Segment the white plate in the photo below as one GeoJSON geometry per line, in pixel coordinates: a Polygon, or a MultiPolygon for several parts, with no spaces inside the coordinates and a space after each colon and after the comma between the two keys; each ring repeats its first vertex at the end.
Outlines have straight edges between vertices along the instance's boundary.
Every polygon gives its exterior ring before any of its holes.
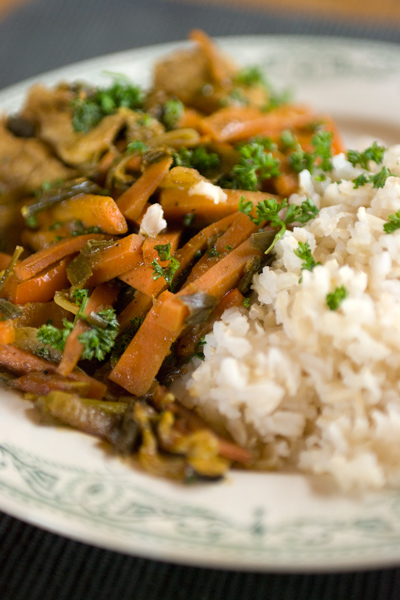
{"type": "MultiPolygon", "coordinates": [[[[135,555],[205,566],[258,570],[312,571],[396,565],[400,563],[400,492],[392,491],[349,496],[332,489],[328,481],[297,475],[233,472],[221,483],[188,487],[148,476],[106,453],[97,440],[74,431],[54,429],[38,425],[29,404],[9,392],[1,392],[0,413],[0,509],[39,526],[85,542],[135,555]]],[[[350,144],[363,134],[392,143],[400,140],[400,47],[369,42],[296,37],[249,37],[220,40],[223,47],[243,64],[260,64],[278,87],[292,86],[296,91],[296,98],[334,116],[350,144]]],[[[125,73],[141,85],[149,84],[152,61],[172,49],[172,44],[107,56],[54,71],[37,79],[49,84],[64,79],[82,79],[105,84],[104,70],[125,73]]],[[[0,92],[0,109],[12,112],[19,106],[31,80],[0,92]]]]}

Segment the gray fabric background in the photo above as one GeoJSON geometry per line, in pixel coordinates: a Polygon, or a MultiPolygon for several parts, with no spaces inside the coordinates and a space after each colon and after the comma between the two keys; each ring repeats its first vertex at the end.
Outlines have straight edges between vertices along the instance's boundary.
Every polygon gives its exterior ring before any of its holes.
{"type": "MultiPolygon", "coordinates": [[[[295,575],[242,573],[186,567],[131,557],[81,544],[43,531],[0,513],[0,600],[11,600],[296,600],[397,600],[400,596],[400,570],[394,569],[350,573],[295,575]]],[[[34,0],[16,10],[0,23],[0,88],[60,66],[99,55],[152,44],[184,39],[191,28],[202,28],[213,36],[274,33],[342,36],[380,40],[400,43],[399,29],[371,24],[306,18],[300,14],[263,12],[206,5],[187,4],[164,0],[34,0]]]]}

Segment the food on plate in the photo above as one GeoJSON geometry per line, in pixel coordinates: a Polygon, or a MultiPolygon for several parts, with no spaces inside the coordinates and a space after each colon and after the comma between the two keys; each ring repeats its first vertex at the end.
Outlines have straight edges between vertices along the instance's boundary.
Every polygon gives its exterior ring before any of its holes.
{"type": "Polygon", "coordinates": [[[239,67],[202,32],[193,31],[191,47],[181,49],[155,64],[152,88],[146,92],[118,73],[104,89],[82,82],[62,82],[52,89],[35,84],[17,115],[5,115],[0,124],[0,174],[2,246],[0,256],[0,365],[3,384],[26,393],[46,424],[67,425],[105,440],[119,454],[134,458],[148,472],[186,481],[221,478],[231,466],[256,469],[292,469],[331,474],[344,488],[399,485],[397,436],[400,425],[396,373],[399,363],[397,233],[400,224],[399,149],[387,149],[376,142],[359,151],[346,150],[332,118],[290,101],[285,93],[276,94],[257,67],[239,67]]]}

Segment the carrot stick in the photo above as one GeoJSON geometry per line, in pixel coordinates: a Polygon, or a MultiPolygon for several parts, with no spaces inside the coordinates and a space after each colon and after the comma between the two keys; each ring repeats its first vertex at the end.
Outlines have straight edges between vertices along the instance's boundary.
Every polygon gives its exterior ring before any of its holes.
{"type": "Polygon", "coordinates": [[[210,135],[213,140],[220,142],[237,142],[258,135],[264,135],[275,136],[285,129],[291,129],[305,125],[316,118],[307,106],[299,105],[283,105],[268,113],[264,113],[260,110],[250,107],[229,107],[221,109],[215,112],[210,116],[203,119],[201,126],[204,133],[210,135]]]}
{"type": "Polygon", "coordinates": [[[129,221],[136,221],[142,212],[145,205],[171,167],[172,161],[172,157],[166,157],[158,162],[150,165],[134,184],[119,197],[117,201],[117,205],[121,212],[129,221]]]}
{"type": "Polygon", "coordinates": [[[230,290],[237,285],[243,274],[247,261],[251,259],[255,256],[261,256],[262,252],[252,247],[250,239],[249,238],[223,258],[197,279],[182,289],[174,296],[167,299],[160,312],[159,322],[162,327],[173,331],[183,326],[185,320],[189,315],[189,308],[179,299],[183,296],[202,292],[220,299],[230,290]]]}
{"type": "MultiPolygon", "coordinates": [[[[0,365],[13,372],[21,375],[36,371],[41,373],[45,372],[53,373],[57,373],[57,365],[14,346],[2,344],[0,342],[0,365]]],[[[68,375],[70,380],[88,382],[90,385],[89,392],[91,397],[99,399],[103,397],[106,391],[106,386],[102,383],[90,377],[80,370],[75,370],[68,375]]]]}
{"type": "Polygon", "coordinates": [[[86,284],[89,287],[95,286],[110,280],[132,269],[142,258],[142,247],[144,239],[141,235],[132,234],[119,240],[109,247],[104,249],[100,252],[98,258],[91,266],[93,274],[88,280],[86,284]]]}
{"type": "Polygon", "coordinates": [[[160,190],[159,200],[164,212],[164,215],[168,222],[174,222],[181,224],[184,218],[188,215],[194,215],[193,225],[197,227],[203,227],[211,223],[219,220],[237,211],[238,211],[240,199],[244,197],[255,204],[267,198],[271,197],[271,194],[257,191],[251,191],[228,189],[223,189],[226,198],[216,204],[212,196],[194,193],[190,193],[190,189],[184,189],[177,187],[167,187],[160,190]]]}
{"type": "Polygon", "coordinates": [[[154,247],[158,245],[165,245],[170,244],[172,254],[174,253],[178,246],[181,234],[181,230],[176,230],[157,235],[157,236],[145,239],[142,250],[143,255],[144,265],[148,267],[152,267],[152,262],[155,258],[159,263],[163,267],[167,265],[168,261],[160,261],[158,252],[154,247]]]}
{"type": "Polygon", "coordinates": [[[80,195],[64,201],[45,211],[46,215],[53,223],[59,221],[70,221],[77,220],[82,222],[85,227],[90,227],[97,226],[105,233],[116,235],[125,234],[128,230],[127,224],[125,219],[113,198],[106,196],[90,194],[80,194],[80,195]]]}
{"type": "Polygon", "coordinates": [[[221,236],[217,238],[213,247],[214,253],[206,252],[193,268],[185,283],[187,285],[199,277],[231,251],[238,246],[252,234],[258,230],[258,226],[252,222],[248,215],[240,212],[227,230],[221,236]]]}
{"type": "Polygon", "coordinates": [[[112,371],[109,378],[131,393],[138,396],[144,395],[150,388],[155,377],[158,372],[165,357],[169,354],[171,345],[181,332],[181,326],[176,330],[167,330],[160,326],[158,322],[161,309],[168,299],[174,298],[170,291],[164,291],[156,301],[148,313],[138,331],[112,371]]]}
{"type": "Polygon", "coordinates": [[[154,258],[162,266],[166,266],[169,261],[160,261],[158,253],[155,249],[155,245],[171,244],[171,253],[173,254],[179,242],[180,232],[169,232],[171,233],[162,234],[153,238],[146,239],[143,245],[143,258],[144,262],[135,266],[132,270],[121,275],[120,279],[148,296],[155,297],[166,287],[166,283],[163,277],[156,280],[153,279],[154,267],[151,263],[154,258]]]}
{"type": "Polygon", "coordinates": [[[133,299],[118,316],[118,320],[120,325],[121,330],[125,328],[129,323],[133,319],[137,317],[142,318],[150,309],[153,303],[153,301],[151,297],[137,290],[133,299]]]}
{"type": "Polygon", "coordinates": [[[67,266],[70,261],[70,257],[66,257],[54,265],[52,265],[35,276],[24,281],[20,281],[17,277],[11,277],[6,283],[4,293],[8,300],[16,304],[25,304],[29,302],[49,302],[54,296],[55,292],[68,287],[69,283],[66,272],[67,266]]]}
{"type": "Polygon", "coordinates": [[[101,240],[106,239],[104,235],[100,234],[85,234],[85,235],[74,237],[60,241],[49,247],[42,249],[23,260],[15,266],[14,271],[16,276],[21,280],[25,280],[35,276],[41,271],[64,258],[80,251],[88,240],[101,240]]]}
{"type": "Polygon", "coordinates": [[[5,270],[7,267],[11,259],[11,256],[8,254],[1,252],[0,253],[0,271],[5,270]]]}
{"type": "MultiPolygon", "coordinates": [[[[62,358],[58,367],[58,373],[64,376],[68,376],[76,366],[83,352],[83,347],[78,338],[81,334],[89,328],[87,324],[81,320],[77,320],[73,329],[67,339],[62,358]]],[[[115,301],[118,294],[118,290],[116,286],[109,286],[104,284],[95,288],[86,306],[84,314],[89,315],[93,312],[98,312],[103,309],[112,305],[115,301]]]]}
{"type": "Polygon", "coordinates": [[[8,320],[0,321],[0,344],[10,344],[14,342],[15,338],[15,321],[10,319],[6,319],[8,320]]]}

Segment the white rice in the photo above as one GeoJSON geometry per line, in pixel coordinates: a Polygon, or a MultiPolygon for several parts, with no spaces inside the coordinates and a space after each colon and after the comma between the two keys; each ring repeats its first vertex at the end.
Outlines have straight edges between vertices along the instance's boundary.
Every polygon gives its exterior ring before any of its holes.
{"type": "MultiPolygon", "coordinates": [[[[332,177],[322,182],[315,181],[307,171],[300,176],[302,194],[293,195],[289,201],[299,204],[309,195],[320,209],[318,217],[303,227],[288,231],[276,245],[276,261],[256,276],[253,285],[256,300],[248,312],[245,308],[228,310],[206,338],[204,362],[195,359],[195,368],[187,384],[186,404],[197,408],[204,417],[228,433],[240,444],[258,453],[260,468],[290,468],[320,474],[331,474],[342,488],[400,486],[400,229],[391,234],[384,233],[383,226],[389,215],[400,210],[400,178],[389,176],[383,189],[374,189],[370,183],[355,190],[351,180],[362,172],[340,155],[335,157],[332,177]],[[300,241],[308,241],[316,261],[322,263],[311,271],[301,270],[301,259],[294,253],[300,241]],[[348,294],[337,310],[329,310],[325,296],[344,284],[348,294]]],[[[400,145],[385,152],[384,164],[400,177],[400,145]]],[[[382,168],[372,164],[376,172],[382,168]]]]}

